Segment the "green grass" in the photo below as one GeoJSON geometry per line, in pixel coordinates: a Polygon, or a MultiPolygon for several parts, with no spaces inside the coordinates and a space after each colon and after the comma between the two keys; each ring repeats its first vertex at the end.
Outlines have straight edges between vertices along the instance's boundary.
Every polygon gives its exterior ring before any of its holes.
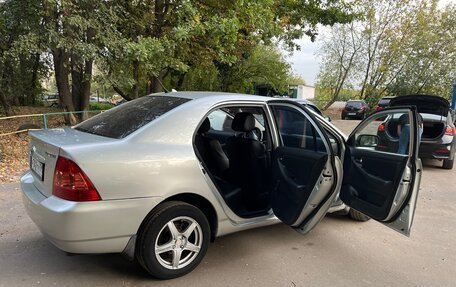
{"type": "Polygon", "coordinates": [[[100,103],[94,102],[89,104],[89,110],[107,110],[113,107],[113,105],[109,103],[100,103]]]}

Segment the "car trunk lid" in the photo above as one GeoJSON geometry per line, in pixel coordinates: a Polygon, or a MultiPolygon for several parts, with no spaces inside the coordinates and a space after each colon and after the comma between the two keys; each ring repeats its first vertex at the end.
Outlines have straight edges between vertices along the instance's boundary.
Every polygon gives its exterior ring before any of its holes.
{"type": "Polygon", "coordinates": [[[390,106],[412,106],[412,105],[416,106],[419,113],[424,113],[438,115],[443,117],[447,116],[450,106],[449,102],[445,99],[437,96],[427,95],[408,95],[406,96],[399,96],[391,99],[390,106]]]}
{"type": "Polygon", "coordinates": [[[57,160],[62,151],[77,146],[100,144],[116,140],[109,138],[95,135],[79,131],[72,128],[67,127],[65,128],[53,129],[37,131],[33,131],[29,133],[31,137],[29,149],[29,167],[34,177],[34,185],[46,198],[52,194],[54,172],[57,160]]]}

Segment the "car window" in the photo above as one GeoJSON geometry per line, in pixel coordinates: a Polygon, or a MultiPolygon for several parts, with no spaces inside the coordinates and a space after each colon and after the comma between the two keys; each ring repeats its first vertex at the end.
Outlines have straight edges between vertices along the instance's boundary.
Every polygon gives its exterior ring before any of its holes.
{"type": "Polygon", "coordinates": [[[232,122],[236,113],[243,112],[249,112],[254,116],[255,120],[255,127],[259,128],[261,132],[265,130],[265,120],[263,110],[256,107],[229,107],[227,108],[223,108],[216,110],[210,113],[208,117],[211,125],[211,129],[218,131],[230,132],[234,133],[235,131],[231,129],[232,122]]]}
{"type": "Polygon", "coordinates": [[[224,111],[219,109],[212,112],[208,117],[210,122],[211,128],[212,129],[218,131],[233,131],[231,127],[232,121],[233,121],[233,117],[231,115],[224,111]]]}
{"type": "Polygon", "coordinates": [[[318,114],[321,115],[322,115],[322,112],[315,106],[311,105],[307,105],[306,107],[318,114]]]}
{"type": "Polygon", "coordinates": [[[383,98],[379,101],[379,105],[388,105],[390,101],[390,99],[383,99],[383,98]]]}
{"type": "Polygon", "coordinates": [[[114,108],[89,119],[76,126],[74,129],[89,133],[117,139],[123,138],[169,111],[186,102],[190,100],[189,99],[165,96],[147,96],[131,101],[114,108]]]}
{"type": "Polygon", "coordinates": [[[285,106],[273,106],[274,117],[279,130],[280,136],[283,146],[309,150],[311,151],[326,152],[326,149],[322,140],[316,129],[306,116],[298,110],[285,106]]]}
{"type": "Polygon", "coordinates": [[[362,106],[362,102],[358,102],[359,101],[355,102],[347,102],[346,106],[349,107],[361,108],[362,106]]]}
{"type": "Polygon", "coordinates": [[[355,135],[355,146],[384,152],[399,154],[408,154],[411,134],[410,136],[409,113],[392,113],[387,116],[383,114],[373,116],[364,126],[364,127],[357,131],[355,135]]]}

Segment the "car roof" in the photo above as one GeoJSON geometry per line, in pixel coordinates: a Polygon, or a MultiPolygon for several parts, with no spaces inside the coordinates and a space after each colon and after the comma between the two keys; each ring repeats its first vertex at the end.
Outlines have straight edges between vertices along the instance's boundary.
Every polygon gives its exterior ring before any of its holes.
{"type": "Polygon", "coordinates": [[[171,92],[151,94],[148,96],[158,96],[156,95],[165,96],[179,97],[181,98],[192,99],[211,98],[209,97],[219,98],[236,99],[241,96],[245,100],[256,100],[265,101],[270,100],[276,98],[253,95],[224,92],[192,91],[175,91],[171,92]]]}

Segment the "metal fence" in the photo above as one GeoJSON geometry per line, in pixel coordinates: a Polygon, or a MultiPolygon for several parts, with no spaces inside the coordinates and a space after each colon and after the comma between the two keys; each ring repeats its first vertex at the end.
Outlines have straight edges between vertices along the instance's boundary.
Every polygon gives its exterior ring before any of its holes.
{"type": "Polygon", "coordinates": [[[53,112],[32,114],[11,116],[5,117],[0,117],[0,125],[4,121],[10,121],[10,124],[5,125],[3,124],[1,125],[0,136],[4,136],[26,132],[30,130],[38,130],[51,128],[65,125],[64,116],[70,114],[76,114],[87,113],[96,114],[106,111],[104,110],[92,110],[88,111],[61,112],[53,112]],[[26,125],[33,126],[31,125],[37,126],[41,125],[43,128],[19,128],[22,126],[28,126],[26,125]],[[52,123],[50,123],[49,119],[56,116],[62,117],[52,123]]]}

